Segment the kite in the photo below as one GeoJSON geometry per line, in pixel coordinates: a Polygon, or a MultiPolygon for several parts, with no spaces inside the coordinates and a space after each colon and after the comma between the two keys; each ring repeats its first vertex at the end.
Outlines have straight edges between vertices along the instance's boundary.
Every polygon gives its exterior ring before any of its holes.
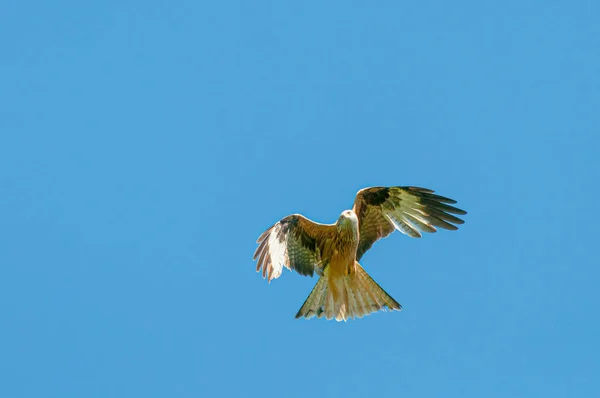
{"type": "Polygon", "coordinates": [[[463,220],[453,215],[465,215],[465,211],[452,206],[457,201],[435,194],[433,190],[410,186],[374,187],[362,189],[357,193],[352,210],[343,211],[334,224],[323,224],[315,222],[299,214],[289,215],[268,228],[257,240],[258,246],[253,256],[257,263],[256,271],[269,281],[280,276],[284,267],[306,276],[312,276],[316,273],[320,278],[297,314],[296,318],[325,317],[328,321],[334,318],[338,321],[363,317],[379,310],[400,310],[402,306],[377,284],[367,273],[359,263],[363,255],[376,241],[389,235],[395,230],[414,238],[421,238],[421,232],[434,233],[437,227],[449,230],[458,230],[456,224],[464,224],[463,220]]]}

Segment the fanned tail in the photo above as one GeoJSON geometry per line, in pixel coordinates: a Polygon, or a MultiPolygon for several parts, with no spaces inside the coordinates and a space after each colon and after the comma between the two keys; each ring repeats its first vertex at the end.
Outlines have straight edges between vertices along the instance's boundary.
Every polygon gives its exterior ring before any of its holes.
{"type": "Polygon", "coordinates": [[[401,310],[401,305],[379,286],[367,273],[356,261],[354,272],[342,276],[330,277],[327,268],[296,315],[296,319],[303,317],[309,319],[315,316],[329,320],[334,318],[338,321],[363,317],[379,310],[401,310]]]}

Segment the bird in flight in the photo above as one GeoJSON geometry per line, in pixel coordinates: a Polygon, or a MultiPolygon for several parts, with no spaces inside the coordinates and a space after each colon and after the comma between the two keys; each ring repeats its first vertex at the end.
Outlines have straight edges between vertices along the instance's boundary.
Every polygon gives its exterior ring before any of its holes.
{"type": "Polygon", "coordinates": [[[328,321],[334,318],[338,321],[363,317],[379,310],[400,310],[401,306],[371,278],[358,262],[377,240],[386,237],[396,229],[413,238],[421,238],[421,232],[434,233],[437,227],[449,230],[457,230],[457,225],[465,222],[454,215],[465,215],[465,211],[452,206],[457,201],[435,194],[433,190],[410,186],[374,187],[362,189],[357,193],[352,210],[343,211],[334,225],[317,223],[299,214],[292,214],[280,220],[264,232],[257,240],[258,246],[253,256],[257,263],[257,272],[262,271],[262,276],[270,281],[279,277],[284,267],[306,276],[319,275],[319,280],[297,314],[296,318],[325,317],[328,321]]]}

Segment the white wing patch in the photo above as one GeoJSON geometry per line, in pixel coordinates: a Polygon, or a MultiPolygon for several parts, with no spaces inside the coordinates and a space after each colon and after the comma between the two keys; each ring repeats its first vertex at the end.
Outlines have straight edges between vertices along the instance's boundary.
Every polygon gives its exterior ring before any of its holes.
{"type": "Polygon", "coordinates": [[[396,229],[405,234],[411,237],[418,238],[422,236],[420,232],[426,232],[431,233],[436,232],[436,228],[431,224],[431,219],[427,213],[423,211],[423,205],[409,195],[403,195],[394,199],[384,205],[382,209],[383,213],[396,229]],[[398,204],[393,204],[395,200],[398,204]]]}
{"type": "Polygon", "coordinates": [[[283,266],[287,266],[286,256],[287,246],[287,233],[281,242],[279,238],[282,234],[282,227],[280,223],[277,223],[274,227],[269,236],[267,249],[270,260],[267,265],[268,281],[279,278],[282,273],[283,266]]]}
{"type": "Polygon", "coordinates": [[[402,217],[402,216],[390,211],[385,210],[384,214],[389,221],[393,224],[395,228],[404,234],[413,237],[417,238],[422,236],[420,232],[416,228],[411,225],[409,221],[402,217]]]}

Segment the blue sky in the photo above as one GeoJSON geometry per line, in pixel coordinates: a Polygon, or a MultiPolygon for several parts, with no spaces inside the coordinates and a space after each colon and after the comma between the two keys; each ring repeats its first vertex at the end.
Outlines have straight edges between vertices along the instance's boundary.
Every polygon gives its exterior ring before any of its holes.
{"type": "Polygon", "coordinates": [[[600,395],[599,261],[596,232],[600,141],[600,3],[595,1],[415,2],[289,2],[107,1],[92,3],[59,0],[54,2],[7,2],[0,16],[0,331],[0,396],[5,398],[266,396],[587,397],[600,395]],[[360,188],[375,185],[418,185],[456,199],[469,214],[459,232],[441,232],[416,241],[397,233],[378,243],[363,257],[362,265],[404,308],[402,312],[380,313],[348,323],[293,319],[316,280],[287,272],[269,285],[256,272],[252,257],[259,233],[281,218],[296,211],[319,222],[334,222],[360,188]]]}

